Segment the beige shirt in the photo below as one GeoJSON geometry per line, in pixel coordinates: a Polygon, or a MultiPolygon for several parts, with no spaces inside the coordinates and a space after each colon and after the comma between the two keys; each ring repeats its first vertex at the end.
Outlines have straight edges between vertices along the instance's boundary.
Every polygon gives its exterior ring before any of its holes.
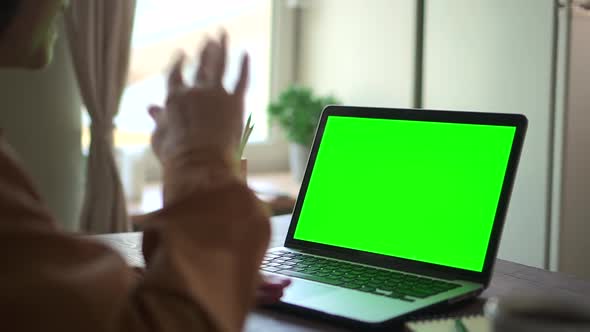
{"type": "Polygon", "coordinates": [[[144,239],[144,254],[148,263],[144,277],[139,277],[116,252],[102,244],[82,237],[68,235],[60,231],[25,173],[0,136],[0,330],[5,331],[237,331],[243,327],[246,315],[252,305],[258,280],[258,269],[269,239],[270,231],[268,214],[247,186],[236,180],[216,189],[195,191],[180,201],[152,214],[141,217],[141,222],[148,230],[144,239]]]}

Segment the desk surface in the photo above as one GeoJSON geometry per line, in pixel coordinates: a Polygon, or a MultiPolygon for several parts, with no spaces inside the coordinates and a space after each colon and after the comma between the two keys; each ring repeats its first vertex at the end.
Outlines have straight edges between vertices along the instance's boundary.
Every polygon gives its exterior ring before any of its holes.
{"type": "MultiPolygon", "coordinates": [[[[477,313],[481,311],[482,305],[487,297],[520,294],[524,293],[529,294],[558,295],[582,301],[590,298],[590,283],[582,280],[559,273],[551,272],[498,259],[495,268],[490,287],[476,301],[471,301],[457,310],[463,312],[477,313]]],[[[346,329],[337,328],[318,322],[268,311],[255,311],[249,317],[245,331],[278,331],[299,332],[326,331],[330,332],[347,331],[346,329]]],[[[112,246],[122,254],[131,265],[143,265],[143,260],[140,250],[141,237],[140,233],[124,233],[108,235],[94,237],[112,246]]],[[[291,216],[277,216],[272,218],[273,232],[270,247],[282,246],[291,216]]],[[[452,310],[449,314],[453,314],[452,310]]]]}

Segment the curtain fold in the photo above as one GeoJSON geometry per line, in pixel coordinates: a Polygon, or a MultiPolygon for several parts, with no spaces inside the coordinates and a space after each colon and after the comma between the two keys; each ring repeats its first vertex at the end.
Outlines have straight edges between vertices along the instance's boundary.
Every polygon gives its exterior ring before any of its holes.
{"type": "Polygon", "coordinates": [[[80,219],[81,230],[91,233],[109,233],[130,231],[131,227],[127,215],[125,198],[113,151],[113,120],[118,111],[122,94],[126,84],[128,70],[136,0],[80,0],[72,2],[65,15],[66,27],[73,62],[82,98],[91,120],[91,141],[88,155],[85,194],[80,219]]]}

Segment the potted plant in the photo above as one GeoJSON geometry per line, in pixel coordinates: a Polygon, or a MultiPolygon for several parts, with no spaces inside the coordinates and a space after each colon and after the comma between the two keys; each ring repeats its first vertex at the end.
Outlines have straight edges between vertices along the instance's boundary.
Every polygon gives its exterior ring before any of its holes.
{"type": "Polygon", "coordinates": [[[325,106],[332,104],[337,104],[338,100],[332,96],[316,96],[311,89],[306,87],[294,85],[288,88],[281,93],[276,101],[267,106],[270,120],[277,121],[284,131],[290,144],[289,149],[289,157],[291,172],[296,180],[301,181],[303,177],[312,142],[321,113],[325,106]]]}
{"type": "Polygon", "coordinates": [[[250,113],[248,117],[242,133],[240,144],[239,148],[237,152],[237,156],[240,161],[240,174],[245,181],[247,174],[247,160],[244,156],[244,151],[247,143],[254,128],[254,124],[252,120],[252,113],[250,113]]]}

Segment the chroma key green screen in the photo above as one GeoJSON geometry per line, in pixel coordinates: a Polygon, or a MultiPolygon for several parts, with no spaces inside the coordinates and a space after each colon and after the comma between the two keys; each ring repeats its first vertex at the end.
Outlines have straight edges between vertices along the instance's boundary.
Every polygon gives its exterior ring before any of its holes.
{"type": "Polygon", "coordinates": [[[295,239],[481,272],[483,266],[516,128],[511,126],[447,123],[421,121],[359,118],[339,116],[330,116],[327,121],[294,236],[295,239]]]}

